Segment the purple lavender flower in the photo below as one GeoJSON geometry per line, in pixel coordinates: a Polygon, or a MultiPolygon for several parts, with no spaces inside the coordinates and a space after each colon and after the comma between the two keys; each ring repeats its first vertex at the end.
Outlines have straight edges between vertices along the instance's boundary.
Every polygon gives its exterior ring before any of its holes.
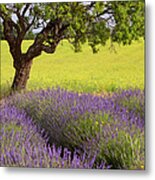
{"type": "MultiPolygon", "coordinates": [[[[6,106],[2,106],[0,113],[1,124],[0,135],[1,142],[0,151],[0,162],[1,166],[10,167],[42,167],[51,168],[49,167],[58,168],[94,168],[94,163],[91,163],[85,159],[84,159],[75,152],[73,154],[73,158],[71,152],[66,147],[63,151],[61,147],[57,147],[53,144],[52,148],[48,143],[46,139],[44,139],[42,133],[45,131],[38,131],[38,129],[31,119],[27,117],[25,111],[20,111],[14,107],[6,106]]],[[[107,168],[105,166],[103,167],[96,167],[102,169],[107,168]]]]}
{"type": "MultiPolygon", "coordinates": [[[[135,169],[141,167],[144,163],[144,96],[144,92],[139,90],[121,90],[105,97],[91,95],[86,93],[80,94],[68,91],[60,88],[56,89],[52,89],[29,92],[25,94],[17,94],[6,101],[5,106],[1,112],[3,127],[8,130],[3,132],[3,137],[8,136],[20,138],[21,145],[21,150],[23,142],[26,142],[24,146],[26,147],[30,147],[32,142],[37,142],[45,144],[35,148],[36,145],[31,146],[34,148],[25,148],[27,154],[31,154],[34,160],[39,158],[39,161],[30,162],[32,158],[30,158],[28,165],[32,167],[41,165],[46,168],[45,162],[48,162],[48,157],[52,158],[54,152],[54,158],[48,163],[48,167],[52,167],[56,164],[56,167],[68,167],[66,163],[71,161],[75,162],[70,167],[81,167],[81,162],[86,167],[92,167],[87,164],[94,164],[93,167],[96,167],[103,162],[110,166],[112,168],[135,169]],[[68,153],[64,152],[60,154],[60,150],[52,149],[50,150],[46,147],[47,143],[53,144],[57,147],[62,147],[62,151],[67,148],[68,153]],[[86,152],[85,157],[89,162],[86,163],[81,160],[82,154],[86,152]],[[71,154],[74,154],[75,149],[78,149],[78,154],[73,158],[71,154]],[[48,150],[48,156],[37,154],[43,151],[45,155],[48,150]],[[12,124],[12,119],[20,119],[12,124]],[[9,129],[14,129],[11,136],[9,129]],[[55,163],[61,159],[62,164],[55,163]],[[26,132],[25,135],[21,135],[21,131],[26,132]],[[45,132],[41,132],[43,128],[45,132]],[[96,158],[93,160],[95,154],[96,158]]],[[[15,154],[16,161],[22,158],[15,154]]],[[[25,158],[29,155],[24,155],[25,158]]],[[[13,145],[13,140],[11,142],[13,145]]]]}

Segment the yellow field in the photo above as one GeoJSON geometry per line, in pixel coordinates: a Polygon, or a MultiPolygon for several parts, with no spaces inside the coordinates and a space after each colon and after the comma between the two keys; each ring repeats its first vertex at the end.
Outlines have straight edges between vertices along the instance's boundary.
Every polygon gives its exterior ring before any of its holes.
{"type": "MultiPolygon", "coordinates": [[[[34,59],[33,65],[30,77],[28,84],[28,89],[36,89],[57,86],[63,87],[72,90],[80,92],[94,92],[113,91],[117,88],[121,88],[125,89],[130,88],[137,88],[144,89],[144,43],[142,39],[138,42],[134,42],[131,46],[121,46],[115,45],[116,53],[109,50],[109,44],[101,48],[98,54],[93,54],[90,48],[86,45],[83,46],[83,51],[79,53],[74,53],[71,46],[65,41],[60,44],[57,49],[56,53],[52,54],[46,54],[44,53],[40,56],[34,59]]],[[[2,94],[11,84],[14,74],[14,70],[12,64],[12,60],[7,43],[7,42],[1,40],[1,84],[2,94]]],[[[24,41],[23,46],[24,52],[32,42],[32,41],[24,41]]]]}

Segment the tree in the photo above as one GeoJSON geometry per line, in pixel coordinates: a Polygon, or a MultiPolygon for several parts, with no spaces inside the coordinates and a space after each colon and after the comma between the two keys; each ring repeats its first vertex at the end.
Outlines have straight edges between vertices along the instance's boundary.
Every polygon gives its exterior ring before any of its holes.
{"type": "Polygon", "coordinates": [[[81,45],[87,42],[92,49],[94,53],[98,51],[97,46],[98,44],[105,45],[107,40],[111,39],[111,42],[121,43],[124,45],[131,44],[133,40],[136,40],[140,37],[144,36],[144,2],[140,1],[130,2],[116,2],[106,1],[102,2],[80,2],[46,3],[32,3],[0,4],[0,17],[2,21],[4,29],[4,36],[9,45],[10,51],[13,58],[13,65],[15,69],[15,74],[12,86],[12,90],[18,90],[26,88],[27,81],[29,77],[31,67],[34,58],[40,55],[43,51],[47,53],[54,53],[60,41],[65,39],[72,44],[76,52],[81,51],[81,45]],[[37,31],[32,44],[28,49],[26,53],[22,53],[21,44],[29,32],[35,29],[37,31]]]}

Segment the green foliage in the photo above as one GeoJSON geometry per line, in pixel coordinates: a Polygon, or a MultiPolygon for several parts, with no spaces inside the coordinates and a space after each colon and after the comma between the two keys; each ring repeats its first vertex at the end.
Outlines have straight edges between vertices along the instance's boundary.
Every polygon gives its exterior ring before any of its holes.
{"type": "Polygon", "coordinates": [[[131,137],[130,133],[124,132],[120,130],[117,132],[117,136],[113,138],[111,138],[112,136],[108,138],[108,141],[102,140],[101,139],[99,147],[100,149],[100,154],[98,157],[98,161],[104,159],[105,162],[111,164],[113,169],[143,169],[144,167],[144,158],[143,160],[144,154],[144,135],[138,128],[136,133],[132,136],[131,137]]]}
{"type": "Polygon", "coordinates": [[[33,32],[31,31],[29,31],[25,36],[25,38],[23,39],[28,40],[33,40],[35,36],[33,32]]]}
{"type": "Polygon", "coordinates": [[[6,132],[11,132],[13,129],[15,133],[18,132],[20,132],[22,129],[22,127],[12,123],[8,124],[6,124],[0,127],[3,128],[4,128],[6,132]]]}
{"type": "Polygon", "coordinates": [[[5,13],[7,13],[6,5],[4,4],[0,4],[0,10],[4,12],[5,13]]]}
{"type": "Polygon", "coordinates": [[[65,142],[65,144],[69,143],[69,147],[71,147],[75,148],[75,147],[79,148],[83,145],[89,140],[90,140],[94,138],[98,135],[99,132],[102,132],[102,129],[105,124],[107,124],[109,119],[111,118],[109,114],[104,113],[104,115],[100,114],[96,114],[96,115],[88,113],[88,118],[86,118],[87,116],[87,114],[84,114],[82,119],[82,116],[81,118],[71,123],[67,124],[67,125],[64,130],[64,134],[66,138],[67,136],[67,142],[65,142]]]}
{"type": "Polygon", "coordinates": [[[130,0],[127,4],[124,0],[124,2],[116,2],[112,4],[114,12],[115,22],[115,27],[113,31],[112,32],[112,39],[114,42],[123,43],[123,45],[130,44],[132,43],[132,40],[136,40],[141,36],[145,37],[144,36],[144,2],[134,1],[135,2],[130,2],[130,0]],[[136,2],[136,7],[135,5],[136,2]]]}
{"type": "MultiPolygon", "coordinates": [[[[67,2],[39,3],[35,3],[29,4],[29,8],[27,8],[26,12],[23,17],[26,24],[30,24],[35,16],[35,20],[31,26],[31,30],[39,28],[44,29],[48,23],[58,23],[59,28],[66,26],[66,27],[61,34],[56,29],[52,29],[47,33],[49,34],[48,39],[44,38],[46,42],[55,41],[55,37],[62,39],[67,39],[73,46],[76,52],[81,51],[82,44],[88,41],[94,53],[98,52],[98,44],[105,45],[107,41],[110,37],[112,41],[119,43],[124,43],[122,45],[131,44],[133,40],[137,40],[139,37],[144,36],[144,2],[140,1],[124,1],[122,2],[109,1],[105,2],[85,2],[87,3],[79,2],[67,2]]],[[[12,19],[12,14],[16,14],[18,11],[21,15],[27,4],[21,3],[14,4],[4,4],[0,5],[3,14],[1,16],[4,20],[4,14],[12,19]]],[[[16,23],[22,30],[23,28],[18,20],[16,23]]]]}

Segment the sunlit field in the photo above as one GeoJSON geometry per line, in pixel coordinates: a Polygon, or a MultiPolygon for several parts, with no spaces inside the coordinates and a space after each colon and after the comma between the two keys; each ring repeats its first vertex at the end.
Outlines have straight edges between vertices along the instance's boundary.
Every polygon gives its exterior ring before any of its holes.
{"type": "MultiPolygon", "coordinates": [[[[110,92],[114,91],[118,88],[125,89],[131,88],[135,88],[144,89],[144,43],[142,39],[138,42],[134,42],[131,46],[121,46],[115,45],[115,50],[109,49],[110,45],[109,43],[104,47],[100,48],[100,50],[97,54],[93,54],[90,48],[86,45],[83,46],[83,51],[79,53],[74,53],[72,46],[65,41],[60,44],[57,49],[56,53],[52,54],[46,54],[44,53],[40,56],[34,59],[32,68],[30,78],[28,82],[28,90],[59,86],[60,87],[77,92],[86,92],[95,93],[110,92]]],[[[12,82],[14,74],[14,70],[12,64],[13,62],[10,54],[9,53],[8,45],[5,41],[1,41],[1,84],[2,94],[8,89],[12,82]]],[[[24,41],[23,46],[24,51],[33,41],[24,41]]]]}

